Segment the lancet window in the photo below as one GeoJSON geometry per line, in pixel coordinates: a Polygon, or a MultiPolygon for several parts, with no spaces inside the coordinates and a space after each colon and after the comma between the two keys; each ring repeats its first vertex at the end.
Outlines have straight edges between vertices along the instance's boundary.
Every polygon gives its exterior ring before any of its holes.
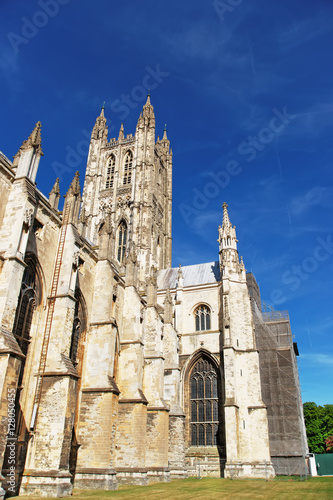
{"type": "Polygon", "coordinates": [[[115,168],[115,164],[116,160],[114,155],[111,155],[108,160],[107,168],[106,185],[105,184],[106,189],[112,188],[114,183],[115,168]]]}
{"type": "Polygon", "coordinates": [[[120,263],[124,263],[123,262],[125,258],[126,251],[127,237],[127,227],[126,223],[123,221],[119,224],[118,231],[118,241],[117,258],[120,263]]]}
{"type": "Polygon", "coordinates": [[[131,151],[128,151],[125,156],[124,164],[124,168],[123,185],[130,184],[131,182],[132,173],[133,155],[131,151]]]}

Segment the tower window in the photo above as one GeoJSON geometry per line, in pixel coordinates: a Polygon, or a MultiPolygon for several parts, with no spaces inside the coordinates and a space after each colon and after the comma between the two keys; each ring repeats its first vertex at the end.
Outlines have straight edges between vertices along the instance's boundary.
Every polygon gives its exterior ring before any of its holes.
{"type": "Polygon", "coordinates": [[[125,256],[126,251],[127,233],[127,227],[124,221],[122,221],[119,226],[118,231],[118,245],[117,256],[119,263],[123,263],[125,256]]]}
{"type": "Polygon", "coordinates": [[[211,446],[217,444],[218,418],[218,402],[217,379],[217,372],[215,367],[208,359],[201,357],[193,367],[190,380],[191,428],[190,433],[192,446],[211,446]]]}
{"type": "Polygon", "coordinates": [[[115,165],[115,156],[113,155],[112,154],[109,158],[108,163],[106,181],[106,186],[105,184],[106,189],[111,188],[112,188],[114,183],[115,165]]]}
{"type": "Polygon", "coordinates": [[[131,151],[129,151],[126,153],[124,165],[124,170],[123,185],[129,184],[131,183],[132,167],[133,160],[133,156],[131,151]]]}
{"type": "Polygon", "coordinates": [[[201,331],[210,330],[211,326],[210,325],[210,310],[207,306],[203,305],[201,305],[196,309],[195,314],[195,327],[196,331],[201,331]]]}

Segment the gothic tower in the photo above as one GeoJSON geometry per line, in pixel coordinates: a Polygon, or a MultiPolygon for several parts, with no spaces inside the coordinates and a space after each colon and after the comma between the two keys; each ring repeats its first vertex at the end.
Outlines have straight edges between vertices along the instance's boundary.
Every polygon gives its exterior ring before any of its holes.
{"type": "Polygon", "coordinates": [[[108,141],[108,131],[103,107],[92,131],[83,195],[82,213],[85,219],[85,235],[92,243],[97,244],[99,234],[105,224],[112,228],[112,243],[109,249],[110,257],[122,273],[129,248],[134,244],[138,256],[140,288],[143,290],[152,265],[158,270],[171,266],[171,214],[172,192],[172,153],[165,129],[162,140],[155,141],[155,116],[149,95],[138,120],[135,135],[129,134],[125,138],[123,124],[120,129],[118,139],[112,138],[108,141]]]}

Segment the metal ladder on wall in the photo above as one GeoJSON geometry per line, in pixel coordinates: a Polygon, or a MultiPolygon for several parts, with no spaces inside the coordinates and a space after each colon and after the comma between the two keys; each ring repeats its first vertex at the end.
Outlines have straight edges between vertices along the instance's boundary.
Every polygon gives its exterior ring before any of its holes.
{"type": "Polygon", "coordinates": [[[40,361],[37,376],[37,382],[32,415],[30,425],[30,431],[34,430],[41,398],[43,380],[45,371],[48,350],[51,330],[58,286],[61,266],[63,255],[66,235],[69,217],[70,204],[65,202],[62,226],[61,228],[55,263],[50,295],[48,299],[48,306],[41,353],[40,361]]]}

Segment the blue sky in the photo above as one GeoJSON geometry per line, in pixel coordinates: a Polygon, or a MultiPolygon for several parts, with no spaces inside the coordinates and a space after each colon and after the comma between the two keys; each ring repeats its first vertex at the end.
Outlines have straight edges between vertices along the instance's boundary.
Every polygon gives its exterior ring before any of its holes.
{"type": "Polygon", "coordinates": [[[262,300],[278,309],[289,309],[292,329],[300,350],[299,367],[303,401],[314,401],[318,404],[333,403],[333,314],[332,310],[333,232],[332,224],[333,90],[332,52],[333,40],[333,4],[327,0],[282,0],[278,2],[235,0],[207,2],[203,0],[106,2],[82,0],[2,1],[0,9],[2,21],[0,29],[0,85],[1,107],[0,149],[11,159],[38,120],[42,121],[43,154],[37,178],[38,187],[47,195],[56,177],[60,175],[62,195],[66,192],[76,169],[80,171],[83,182],[89,134],[104,100],[111,138],[117,135],[123,120],[126,134],[133,133],[149,85],[156,116],[157,134],[162,135],[165,122],[174,155],[173,224],[173,266],[218,260],[217,228],[222,218],[222,202],[227,201],[231,220],[237,227],[239,249],[247,269],[255,274],[261,288],[262,300]]]}

